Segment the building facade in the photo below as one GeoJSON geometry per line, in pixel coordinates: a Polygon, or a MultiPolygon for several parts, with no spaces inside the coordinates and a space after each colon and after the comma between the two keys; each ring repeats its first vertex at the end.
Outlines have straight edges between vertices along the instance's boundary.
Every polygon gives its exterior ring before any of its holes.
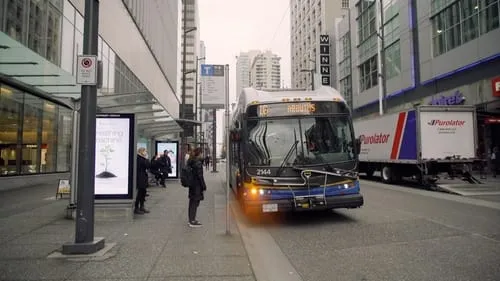
{"type": "MultiPolygon", "coordinates": [[[[181,11],[181,46],[180,50],[179,81],[180,89],[178,97],[182,100],[183,91],[182,87],[185,87],[185,94],[186,112],[184,118],[187,119],[194,120],[195,106],[196,87],[197,65],[199,63],[200,53],[200,32],[199,17],[198,0],[182,0],[181,11]],[[185,85],[183,85],[183,73],[185,73],[185,85]],[[184,50],[186,51],[186,55],[184,57],[184,50]],[[186,13],[184,13],[184,8],[186,8],[186,13]],[[182,69],[184,65],[186,69],[182,69]],[[184,14],[186,17],[184,20],[184,14]],[[184,49],[184,44],[186,45],[184,49]]],[[[194,137],[194,130],[187,130],[187,137],[194,137]]]]}
{"type": "MultiPolygon", "coordinates": [[[[59,173],[66,173],[70,171],[73,127],[73,110],[78,108],[73,101],[80,98],[81,90],[80,85],[76,84],[76,59],[83,52],[84,0],[52,0],[40,1],[18,0],[0,0],[0,177],[0,186],[14,187],[26,181],[23,177],[38,174],[44,175],[30,178],[34,184],[39,180],[61,177],[59,173]]],[[[102,84],[98,90],[98,110],[102,112],[118,112],[135,113],[138,121],[137,134],[140,141],[145,140],[149,143],[158,136],[169,136],[169,132],[180,129],[174,119],[178,117],[178,100],[176,95],[177,69],[178,2],[172,1],[105,0],[100,2],[100,13],[112,13],[113,17],[101,15],[99,23],[98,60],[102,62],[102,84]],[[159,117],[166,125],[161,129],[148,126],[159,117]]]]}
{"type": "Polygon", "coordinates": [[[253,58],[250,69],[250,86],[259,89],[279,89],[281,86],[281,68],[280,63],[281,57],[275,54],[268,50],[268,51],[257,53],[253,58]]]}
{"type": "Polygon", "coordinates": [[[384,41],[379,40],[377,34],[380,24],[380,8],[379,1],[351,1],[349,15],[338,25],[339,37],[337,44],[339,49],[338,80],[340,90],[344,95],[352,97],[352,107],[357,118],[366,118],[378,114],[380,92],[378,76],[381,72],[378,48],[384,46],[385,54],[386,104],[388,113],[410,108],[420,104],[456,105],[460,104],[476,106],[478,117],[478,127],[479,139],[483,144],[480,149],[488,150],[495,145],[500,145],[500,129],[496,122],[500,115],[500,100],[496,84],[500,76],[500,47],[498,43],[500,36],[500,1],[454,0],[384,0],[382,4],[384,23],[384,41]]]}
{"type": "Polygon", "coordinates": [[[291,40],[291,78],[292,88],[311,88],[311,85],[319,83],[321,75],[330,77],[330,86],[337,87],[335,55],[336,22],[339,21],[346,12],[349,6],[349,0],[290,0],[291,40]],[[330,42],[327,50],[320,50],[320,35],[328,35],[330,42]],[[329,62],[320,62],[320,54],[325,53],[329,54],[329,62]],[[321,74],[321,66],[328,66],[329,74],[324,71],[321,74]]]}
{"type": "Polygon", "coordinates": [[[251,50],[247,52],[242,52],[237,56],[236,69],[236,97],[240,94],[244,88],[250,87],[250,73],[251,65],[255,56],[261,52],[258,50],[251,50]]]}

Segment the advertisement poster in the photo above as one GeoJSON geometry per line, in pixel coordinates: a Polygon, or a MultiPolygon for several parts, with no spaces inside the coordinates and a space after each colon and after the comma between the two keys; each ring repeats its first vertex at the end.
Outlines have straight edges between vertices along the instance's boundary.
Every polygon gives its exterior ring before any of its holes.
{"type": "Polygon", "coordinates": [[[129,190],[133,176],[130,169],[132,162],[130,155],[130,146],[132,141],[131,136],[131,123],[133,119],[125,117],[121,118],[119,116],[114,118],[104,117],[97,117],[96,122],[96,147],[95,170],[95,194],[98,198],[101,195],[112,196],[121,195],[129,195],[129,190]]]}
{"type": "Polygon", "coordinates": [[[171,173],[168,174],[168,178],[177,178],[178,176],[178,146],[179,146],[178,142],[157,142],[156,145],[156,150],[158,155],[163,155],[164,151],[167,150],[168,152],[168,157],[169,157],[171,161],[172,169],[171,173]]]}

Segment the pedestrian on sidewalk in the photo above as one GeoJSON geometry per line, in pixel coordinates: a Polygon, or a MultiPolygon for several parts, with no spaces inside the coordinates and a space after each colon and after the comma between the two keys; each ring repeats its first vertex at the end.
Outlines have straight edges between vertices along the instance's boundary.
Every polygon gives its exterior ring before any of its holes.
{"type": "Polygon", "coordinates": [[[191,174],[189,186],[189,194],[188,192],[189,199],[188,218],[190,227],[200,227],[203,225],[198,221],[196,219],[196,215],[198,207],[199,207],[200,201],[204,200],[204,193],[206,189],[206,184],[204,178],[203,172],[204,168],[203,161],[204,160],[201,153],[201,148],[197,147],[193,151],[189,156],[187,163],[188,168],[190,168],[191,174]]]}
{"type": "Polygon", "coordinates": [[[149,163],[147,152],[145,148],[142,147],[138,149],[137,159],[136,180],[136,185],[137,193],[135,202],[135,206],[134,213],[137,214],[144,214],[149,212],[144,206],[145,199],[147,191],[146,191],[148,184],[148,176],[147,171],[150,167],[150,161],[149,163]]]}
{"type": "Polygon", "coordinates": [[[499,149],[496,145],[493,149],[493,150],[490,157],[491,159],[491,164],[493,177],[496,178],[497,173],[500,168],[500,154],[499,149]]]}
{"type": "Polygon", "coordinates": [[[168,176],[172,171],[171,159],[170,158],[168,155],[169,151],[165,149],[163,155],[159,158],[158,162],[160,167],[161,175],[160,181],[160,185],[166,188],[166,179],[168,176]]]}

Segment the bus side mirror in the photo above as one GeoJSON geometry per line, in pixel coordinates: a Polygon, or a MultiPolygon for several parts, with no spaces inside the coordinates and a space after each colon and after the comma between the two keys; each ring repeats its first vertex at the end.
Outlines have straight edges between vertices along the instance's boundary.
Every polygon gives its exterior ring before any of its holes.
{"type": "Polygon", "coordinates": [[[242,127],[240,127],[240,122],[239,121],[235,121],[235,125],[234,123],[236,129],[238,130],[242,127]]]}
{"type": "Polygon", "coordinates": [[[355,139],[355,143],[356,151],[357,155],[359,155],[361,150],[361,142],[360,138],[356,138],[358,139],[355,139]]]}

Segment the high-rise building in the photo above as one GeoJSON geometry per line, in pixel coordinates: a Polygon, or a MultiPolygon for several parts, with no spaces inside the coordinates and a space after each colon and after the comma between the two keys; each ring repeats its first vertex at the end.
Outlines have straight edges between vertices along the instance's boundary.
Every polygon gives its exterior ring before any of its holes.
{"type": "MultiPolygon", "coordinates": [[[[179,97],[182,102],[183,84],[183,75],[185,75],[185,100],[186,112],[184,118],[194,120],[195,106],[196,71],[196,69],[200,52],[200,41],[199,34],[200,30],[199,21],[198,0],[182,0],[181,9],[181,47],[179,51],[180,53],[180,77],[180,88],[179,97]],[[186,51],[184,64],[184,50],[186,51]],[[186,7],[186,11],[184,14],[184,7],[186,7]],[[186,19],[184,19],[184,15],[186,15],[186,19]],[[185,69],[182,68],[185,64],[185,69]]],[[[187,130],[186,132],[188,137],[192,137],[195,130],[187,130]]]]}
{"type": "MultiPolygon", "coordinates": [[[[70,170],[73,126],[73,103],[69,98],[81,98],[81,85],[77,84],[77,56],[83,53],[83,42],[85,1],[68,0],[46,1],[8,0],[0,3],[0,188],[21,186],[27,182],[31,185],[49,182],[65,177],[70,170]],[[25,176],[43,174],[26,180],[25,176]]],[[[162,0],[151,1],[135,0],[108,0],[99,2],[100,10],[97,58],[102,64],[102,84],[98,90],[98,110],[111,113],[122,112],[135,113],[137,123],[138,145],[145,147],[154,154],[153,140],[175,138],[181,128],[177,122],[179,105],[176,94],[178,61],[177,57],[178,19],[178,1],[162,0]]]]}
{"type": "Polygon", "coordinates": [[[354,118],[368,118],[379,113],[379,100],[385,96],[386,106],[383,114],[397,112],[401,110],[413,108],[417,105],[442,105],[446,106],[465,105],[475,106],[477,111],[478,145],[479,149],[486,152],[496,145],[500,145],[500,127],[495,123],[500,122],[500,48],[498,42],[500,35],[499,0],[487,1],[472,1],[466,0],[450,1],[384,0],[382,8],[379,1],[351,1],[350,14],[338,25],[339,33],[339,90],[346,96],[351,96],[354,118]],[[383,10],[384,33],[383,41],[379,38],[380,32],[381,10],[383,10]],[[385,68],[382,73],[379,54],[383,48],[385,59],[385,68]],[[381,78],[384,78],[386,87],[381,87],[381,78]]]}
{"type": "Polygon", "coordinates": [[[267,50],[267,51],[256,54],[253,58],[250,68],[250,86],[255,88],[264,89],[276,89],[280,88],[281,84],[281,71],[280,62],[281,58],[277,55],[272,53],[271,51],[267,50]]]}
{"type": "Polygon", "coordinates": [[[349,0],[290,0],[291,40],[291,83],[293,88],[311,88],[311,85],[319,83],[332,86],[336,88],[336,82],[335,43],[335,31],[336,21],[341,18],[349,4],[349,0]],[[328,35],[329,39],[329,44],[322,44],[320,35],[328,35]],[[320,49],[320,45],[328,47],[320,49]],[[324,57],[320,57],[320,52],[324,57]]]}
{"type": "Polygon", "coordinates": [[[261,52],[258,50],[251,50],[247,52],[241,52],[237,58],[236,67],[236,97],[241,93],[243,88],[250,87],[250,69],[253,59],[256,55],[261,52]]]}

